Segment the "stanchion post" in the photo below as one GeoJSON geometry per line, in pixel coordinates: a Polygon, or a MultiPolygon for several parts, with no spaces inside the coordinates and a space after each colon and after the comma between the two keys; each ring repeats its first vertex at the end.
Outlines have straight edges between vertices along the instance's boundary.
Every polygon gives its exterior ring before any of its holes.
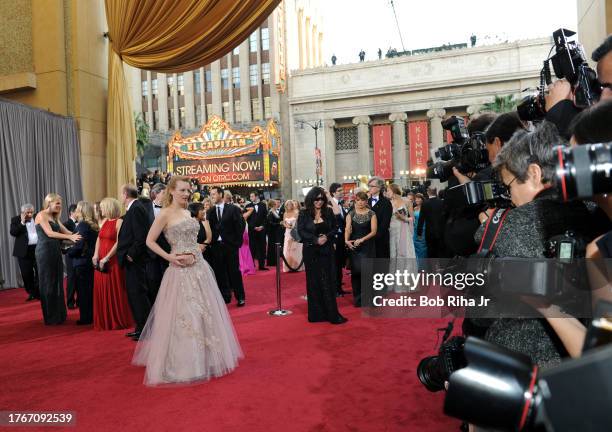
{"type": "Polygon", "coordinates": [[[277,308],[268,312],[269,315],[276,316],[286,316],[291,314],[291,311],[282,309],[281,300],[281,244],[276,242],[275,246],[276,262],[276,292],[277,308]]]}

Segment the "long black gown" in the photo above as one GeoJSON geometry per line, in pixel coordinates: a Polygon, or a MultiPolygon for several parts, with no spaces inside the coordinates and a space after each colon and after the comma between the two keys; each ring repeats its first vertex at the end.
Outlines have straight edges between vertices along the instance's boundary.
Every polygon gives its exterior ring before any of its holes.
{"type": "MultiPolygon", "coordinates": [[[[362,243],[355,249],[350,251],[351,275],[351,281],[354,300],[354,306],[361,307],[361,273],[362,263],[364,259],[368,259],[375,258],[376,252],[374,239],[372,238],[362,243]]],[[[364,237],[371,232],[371,219],[375,213],[369,209],[367,214],[357,214],[354,210],[350,212],[351,220],[351,233],[350,240],[356,240],[364,237]]]]}
{"type": "MultiPolygon", "coordinates": [[[[63,263],[61,251],[61,241],[58,239],[53,239],[48,237],[43,229],[40,225],[36,225],[38,240],[35,253],[38,270],[42,312],[45,325],[60,324],[66,320],[67,314],[66,306],[64,297],[63,280],[63,263]]],[[[49,223],[52,230],[56,232],[60,232],[59,224],[51,221],[49,223]]]]}
{"type": "Polygon", "coordinates": [[[298,229],[303,240],[303,253],[307,284],[308,322],[316,322],[327,321],[337,323],[343,319],[339,313],[336,301],[335,262],[334,257],[333,240],[329,240],[322,246],[316,245],[316,240],[320,234],[329,235],[337,231],[333,214],[329,211],[323,216],[323,222],[315,224],[310,216],[302,212],[298,221],[298,229]]]}

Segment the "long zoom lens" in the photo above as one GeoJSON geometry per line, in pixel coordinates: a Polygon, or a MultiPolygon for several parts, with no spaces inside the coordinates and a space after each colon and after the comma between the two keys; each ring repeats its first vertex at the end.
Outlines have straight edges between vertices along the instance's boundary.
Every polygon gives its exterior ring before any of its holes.
{"type": "Polygon", "coordinates": [[[559,146],[555,148],[558,159],[558,165],[556,174],[557,188],[564,201],[580,198],[587,198],[599,194],[612,192],[612,143],[598,143],[581,145],[570,147],[559,146]]]}

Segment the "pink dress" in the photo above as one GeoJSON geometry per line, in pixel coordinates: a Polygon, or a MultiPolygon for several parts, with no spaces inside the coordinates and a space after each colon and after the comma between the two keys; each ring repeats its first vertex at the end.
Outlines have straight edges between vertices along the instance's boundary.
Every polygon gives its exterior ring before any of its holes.
{"type": "Polygon", "coordinates": [[[239,260],[240,270],[243,275],[251,275],[256,273],[256,270],[250,249],[249,244],[248,228],[245,228],[243,235],[243,242],[241,247],[239,250],[239,260]]]}
{"type": "Polygon", "coordinates": [[[187,217],[180,222],[164,229],[164,233],[172,248],[172,253],[192,253],[195,257],[195,263],[187,267],[178,267],[171,264],[165,272],[155,303],[143,330],[132,360],[134,365],[146,366],[144,384],[151,385],[178,383],[191,383],[225,375],[234,369],[243,355],[224,301],[217,285],[212,269],[202,256],[197,241],[199,226],[197,219],[187,217]]]}

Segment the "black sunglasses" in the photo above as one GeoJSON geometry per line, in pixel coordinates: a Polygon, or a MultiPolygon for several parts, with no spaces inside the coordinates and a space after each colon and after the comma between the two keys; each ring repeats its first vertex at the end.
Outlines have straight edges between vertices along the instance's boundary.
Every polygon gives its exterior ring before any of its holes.
{"type": "Polygon", "coordinates": [[[320,196],[314,199],[315,203],[317,201],[324,201],[325,199],[324,197],[320,196]]]}

